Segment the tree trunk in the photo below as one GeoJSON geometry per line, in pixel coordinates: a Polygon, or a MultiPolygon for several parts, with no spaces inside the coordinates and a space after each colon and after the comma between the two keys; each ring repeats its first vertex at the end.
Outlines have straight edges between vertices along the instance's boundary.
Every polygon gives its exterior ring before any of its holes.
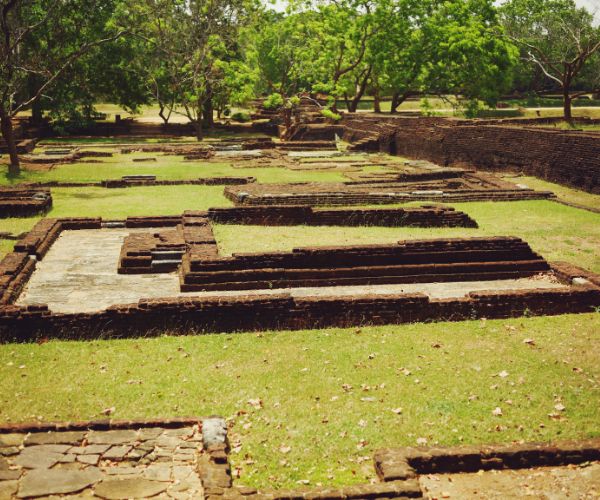
{"type": "Polygon", "coordinates": [[[367,86],[370,77],[371,71],[371,67],[362,74],[364,74],[363,78],[356,85],[356,90],[351,102],[350,103],[348,108],[349,112],[356,112],[359,104],[366,90],[367,86]]]}
{"type": "Polygon", "coordinates": [[[196,139],[199,141],[203,141],[203,131],[202,122],[201,118],[198,118],[198,119],[194,121],[194,127],[196,135],[196,139]]]}
{"type": "Polygon", "coordinates": [[[165,126],[166,125],[167,125],[169,121],[170,115],[164,115],[165,105],[161,103],[159,103],[159,115],[163,121],[165,126]]]}
{"type": "Polygon", "coordinates": [[[14,138],[12,122],[12,118],[3,106],[0,106],[0,130],[6,143],[10,159],[10,162],[8,172],[10,176],[17,176],[21,173],[20,167],[20,163],[14,138]]]}
{"type": "Polygon", "coordinates": [[[394,92],[392,97],[390,113],[396,113],[397,111],[398,106],[402,104],[405,100],[413,94],[413,92],[409,91],[405,91],[404,93],[400,94],[400,92],[394,92]]]}
{"type": "Polygon", "coordinates": [[[203,124],[206,128],[210,129],[214,128],[214,122],[213,109],[212,98],[208,97],[203,104],[203,124]]]}
{"type": "Polygon", "coordinates": [[[393,93],[391,103],[390,112],[391,114],[395,114],[397,112],[397,108],[399,104],[399,96],[401,95],[397,91],[393,93]]]}
{"type": "Polygon", "coordinates": [[[374,96],[373,94],[374,103],[373,101],[374,107],[374,112],[377,113],[381,113],[381,102],[379,89],[378,88],[374,90],[374,96]]]}
{"type": "Polygon", "coordinates": [[[563,90],[563,113],[565,121],[571,124],[573,120],[572,115],[572,111],[571,107],[572,99],[569,93],[569,89],[567,88],[563,90]]]}
{"type": "MultiPolygon", "coordinates": [[[[43,120],[43,112],[42,107],[41,96],[38,96],[32,103],[31,112],[32,110],[31,122],[33,125],[38,126],[42,124],[43,120]]],[[[28,78],[28,86],[29,96],[32,97],[36,94],[40,85],[37,76],[31,73],[28,78]]]]}

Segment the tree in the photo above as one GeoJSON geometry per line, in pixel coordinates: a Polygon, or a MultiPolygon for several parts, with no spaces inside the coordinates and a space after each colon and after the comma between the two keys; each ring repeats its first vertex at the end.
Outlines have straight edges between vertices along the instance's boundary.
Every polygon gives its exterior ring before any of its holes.
{"type": "Polygon", "coordinates": [[[154,90],[153,94],[163,109],[186,116],[194,126],[197,139],[202,140],[204,126],[211,126],[213,117],[213,98],[224,96],[224,82],[232,83],[231,70],[233,61],[241,60],[239,29],[248,23],[255,6],[251,0],[140,0],[137,13],[138,36],[148,44],[149,56],[154,62],[148,66],[147,78],[154,90]]]}
{"type": "MultiPolygon", "coordinates": [[[[270,11],[266,11],[251,28],[246,31],[249,42],[246,48],[247,64],[256,67],[259,72],[256,89],[258,94],[270,94],[277,93],[283,96],[291,96],[302,90],[306,90],[308,86],[306,79],[307,72],[303,64],[306,60],[306,53],[308,49],[309,31],[304,18],[305,14],[294,13],[287,15],[270,11]]],[[[307,12],[307,16],[312,16],[312,12],[307,12]]]]}
{"type": "Polygon", "coordinates": [[[559,90],[563,97],[563,117],[567,122],[572,122],[572,100],[588,92],[598,91],[600,87],[600,27],[594,26],[592,14],[584,8],[578,8],[573,0],[510,0],[501,10],[503,23],[507,36],[520,47],[522,59],[539,68],[544,73],[549,90],[559,90]]]}
{"type": "Polygon", "coordinates": [[[370,39],[373,35],[371,11],[371,0],[341,0],[329,2],[318,2],[314,5],[309,3],[308,10],[301,10],[297,12],[307,42],[298,66],[302,67],[303,76],[312,91],[328,93],[334,100],[345,98],[349,110],[354,112],[370,81],[372,67],[367,57],[370,39]]]}
{"type": "Polygon", "coordinates": [[[16,0],[1,0],[0,5],[0,129],[7,146],[10,158],[9,175],[19,175],[20,165],[13,134],[13,118],[19,112],[26,109],[39,99],[64,73],[72,64],[94,48],[120,38],[126,31],[116,29],[110,21],[97,26],[95,12],[111,12],[113,5],[112,0],[33,0],[27,3],[16,0]]]}
{"type": "Polygon", "coordinates": [[[379,0],[375,12],[377,28],[373,42],[374,68],[379,80],[386,90],[392,93],[392,111],[409,96],[423,93],[460,95],[463,101],[473,101],[482,100],[491,105],[511,83],[511,68],[515,61],[515,52],[511,44],[497,37],[498,23],[497,12],[491,0],[379,0]]]}

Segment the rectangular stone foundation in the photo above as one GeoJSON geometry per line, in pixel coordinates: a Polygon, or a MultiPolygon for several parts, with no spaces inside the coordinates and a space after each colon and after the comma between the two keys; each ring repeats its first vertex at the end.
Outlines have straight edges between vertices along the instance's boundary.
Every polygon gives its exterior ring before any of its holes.
{"type": "MultiPolygon", "coordinates": [[[[397,246],[396,253],[386,257],[387,245],[368,247],[371,253],[378,247],[385,258],[393,258],[412,247],[427,249],[425,253],[413,252],[411,256],[424,257],[427,252],[438,250],[446,264],[454,265],[455,256],[462,252],[493,252],[498,260],[508,241],[512,251],[520,250],[524,273],[534,272],[526,267],[532,262],[541,265],[564,284],[559,287],[543,289],[532,284],[528,289],[481,290],[442,298],[434,298],[424,293],[344,293],[330,295],[259,292],[243,294],[227,292],[210,296],[168,296],[120,303],[92,312],[55,313],[44,303],[15,304],[16,298],[36,266],[36,260],[42,258],[61,231],[94,228],[117,224],[126,225],[125,221],[104,222],[99,219],[47,219],[40,222],[32,232],[19,243],[19,250],[8,255],[0,264],[0,341],[28,341],[43,337],[72,338],[95,338],[100,335],[116,337],[159,334],[166,332],[228,332],[274,329],[298,329],[393,324],[418,321],[459,320],[479,318],[502,318],[524,315],[548,315],[594,311],[600,304],[600,276],[567,264],[548,265],[542,258],[531,259],[529,246],[515,238],[444,240],[409,242],[397,246]]],[[[207,259],[216,246],[203,235],[192,231],[186,238],[198,243],[194,248],[204,247],[207,259]]],[[[340,249],[314,249],[294,258],[332,257],[340,249]]],[[[189,229],[204,227],[201,217],[188,217],[189,229]]],[[[370,259],[369,253],[358,253],[351,258],[370,259]]],[[[167,216],[151,220],[172,224],[167,216]]]]}
{"type": "Polygon", "coordinates": [[[40,188],[30,189],[32,188],[0,188],[0,218],[15,217],[26,217],[47,213],[52,208],[52,198],[49,190],[40,188]]]}
{"type": "Polygon", "coordinates": [[[401,241],[394,245],[375,245],[352,247],[328,247],[301,248],[286,252],[255,254],[235,254],[231,257],[221,257],[217,255],[207,255],[202,245],[199,252],[193,244],[184,256],[180,272],[182,291],[264,289],[275,288],[381,284],[511,279],[529,276],[550,270],[548,264],[524,242],[517,238],[496,237],[488,238],[421,240],[401,241]]]}
{"type": "Polygon", "coordinates": [[[238,206],[269,205],[297,205],[320,206],[384,204],[401,203],[413,201],[453,202],[476,201],[510,201],[553,198],[554,194],[547,191],[537,191],[527,188],[520,188],[489,174],[456,169],[449,172],[434,172],[433,178],[428,174],[420,174],[416,177],[409,176],[404,179],[401,175],[396,175],[396,179],[370,180],[359,182],[354,181],[342,183],[323,183],[313,182],[285,184],[264,184],[256,183],[245,186],[232,186],[225,188],[224,195],[238,206]]]}

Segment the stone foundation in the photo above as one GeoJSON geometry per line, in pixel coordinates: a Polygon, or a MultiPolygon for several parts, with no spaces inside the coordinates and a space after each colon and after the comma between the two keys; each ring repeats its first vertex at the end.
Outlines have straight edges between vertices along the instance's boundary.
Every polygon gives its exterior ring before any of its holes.
{"type": "Polygon", "coordinates": [[[255,184],[242,187],[225,187],[224,195],[238,206],[267,205],[301,205],[318,206],[388,204],[415,201],[432,201],[445,203],[471,201],[509,201],[553,198],[554,194],[547,191],[538,191],[514,185],[495,176],[479,172],[457,169],[445,173],[443,169],[438,168],[432,171],[409,173],[393,173],[382,179],[371,179],[359,182],[331,183],[255,184]]]}
{"type": "Polygon", "coordinates": [[[512,170],[594,193],[600,193],[600,135],[583,131],[556,130],[519,125],[519,121],[479,120],[461,120],[431,117],[352,116],[344,118],[344,139],[353,143],[356,149],[375,150],[408,157],[429,160],[441,165],[467,165],[484,170],[503,171],[512,170]]]}
{"type": "MultiPolygon", "coordinates": [[[[576,267],[562,264],[555,267],[531,253],[528,246],[518,239],[448,240],[410,242],[397,246],[397,253],[406,255],[407,248],[421,248],[412,258],[424,257],[436,249],[441,259],[433,269],[434,279],[439,280],[444,266],[452,266],[456,279],[466,272],[475,279],[489,271],[493,273],[524,273],[530,275],[540,270],[548,270],[565,284],[561,288],[484,291],[471,292],[464,296],[436,300],[422,293],[380,294],[359,294],[332,296],[295,296],[287,292],[264,294],[169,297],[153,299],[140,299],[137,303],[117,304],[100,311],[87,313],[54,313],[44,304],[15,305],[15,301],[36,265],[63,229],[85,229],[127,224],[125,221],[103,221],[99,219],[43,219],[0,264],[0,341],[29,341],[41,337],[74,338],[94,338],[98,336],[123,336],[160,334],[164,332],[212,332],[318,328],[392,324],[420,321],[515,317],[525,314],[536,315],[590,312],[600,305],[600,277],[576,267]],[[495,256],[482,267],[472,261],[481,260],[482,254],[495,256]],[[503,253],[510,253],[511,263],[503,264],[503,253]],[[455,259],[461,252],[470,258],[455,259]]],[[[196,214],[187,214],[182,224],[186,243],[190,241],[189,260],[199,265],[219,258],[212,236],[206,232],[206,220],[196,214]]],[[[314,267],[315,259],[336,258],[333,274],[344,257],[369,266],[361,260],[373,258],[374,252],[390,252],[386,246],[373,246],[343,257],[335,249],[317,249],[294,253],[274,254],[273,259],[308,259],[300,271],[300,277],[314,267]]],[[[133,227],[159,223],[167,227],[182,221],[180,217],[159,217],[146,220],[133,218],[126,222],[133,227]]],[[[249,255],[230,258],[231,263],[247,263],[269,257],[249,255]]],[[[421,265],[432,267],[430,263],[406,263],[413,271],[421,265]]],[[[326,272],[328,266],[326,260],[321,263],[326,272]]]]}
{"type": "Polygon", "coordinates": [[[401,241],[394,245],[370,245],[366,246],[297,248],[289,252],[282,252],[258,254],[235,254],[231,257],[218,256],[216,245],[208,251],[206,244],[198,245],[188,244],[188,252],[184,255],[180,271],[182,291],[236,290],[331,286],[366,285],[393,283],[451,282],[467,281],[513,279],[532,276],[550,269],[547,263],[530,249],[526,243],[517,238],[478,238],[401,241]]]}
{"type": "Polygon", "coordinates": [[[26,187],[18,187],[16,188],[0,188],[0,218],[15,217],[27,217],[46,213],[52,208],[52,197],[49,189],[38,189],[26,187]]]}

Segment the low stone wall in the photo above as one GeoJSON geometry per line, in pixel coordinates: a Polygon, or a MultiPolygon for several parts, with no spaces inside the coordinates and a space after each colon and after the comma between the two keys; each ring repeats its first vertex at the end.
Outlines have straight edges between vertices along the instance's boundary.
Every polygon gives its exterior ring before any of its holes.
{"type": "Polygon", "coordinates": [[[133,304],[116,305],[98,313],[54,314],[44,305],[17,306],[12,304],[0,307],[0,342],[32,341],[42,337],[76,339],[104,337],[128,337],[142,335],[160,335],[165,332],[180,333],[238,332],[277,329],[305,329],[410,323],[422,321],[458,321],[481,318],[506,318],[527,315],[553,315],[570,313],[591,312],[600,305],[600,288],[588,285],[565,289],[543,290],[539,289],[496,292],[473,292],[461,299],[431,300],[424,294],[405,294],[397,296],[368,295],[348,297],[320,298],[293,298],[289,294],[269,295],[165,298],[161,299],[143,299],[133,304]]]}
{"type": "Polygon", "coordinates": [[[594,193],[600,193],[600,135],[583,131],[556,130],[537,127],[517,126],[510,121],[460,120],[432,117],[415,118],[411,117],[366,117],[357,116],[344,118],[344,139],[357,144],[360,149],[378,150],[412,158],[426,159],[441,165],[468,165],[485,170],[513,170],[594,193]]]}
{"type": "Polygon", "coordinates": [[[49,189],[21,187],[14,188],[10,188],[0,188],[0,218],[15,217],[27,217],[46,213],[52,208],[52,197],[49,189]]]}
{"type": "Polygon", "coordinates": [[[549,270],[549,265],[524,242],[517,238],[496,237],[492,238],[482,238],[415,240],[400,241],[396,244],[343,247],[317,247],[297,248],[289,252],[235,254],[231,257],[222,257],[217,254],[213,257],[196,253],[194,246],[184,255],[181,270],[181,290],[185,292],[215,290],[239,290],[302,287],[367,285],[401,283],[447,282],[526,278],[549,270]]]}
{"type": "Polygon", "coordinates": [[[480,470],[496,470],[529,468],[543,466],[559,466],[600,460],[600,438],[578,441],[565,441],[551,444],[543,443],[531,443],[481,446],[433,447],[411,447],[383,449],[376,452],[374,458],[376,472],[382,481],[395,481],[413,478],[420,474],[436,474],[466,472],[476,472],[480,470]]]}
{"type": "Polygon", "coordinates": [[[477,223],[463,212],[457,211],[450,207],[431,205],[424,205],[420,207],[403,208],[351,209],[321,209],[308,206],[258,206],[227,208],[212,208],[208,210],[207,215],[212,222],[223,224],[239,224],[280,226],[293,225],[326,226],[377,226],[400,227],[477,227],[477,223]]]}
{"type": "Polygon", "coordinates": [[[225,188],[224,195],[237,206],[276,205],[315,206],[340,206],[401,203],[420,201],[448,203],[471,201],[513,201],[555,198],[554,193],[547,191],[538,191],[527,188],[519,188],[513,184],[505,182],[498,178],[492,179],[491,174],[469,172],[460,178],[445,178],[434,180],[429,179],[412,182],[389,181],[385,182],[377,181],[334,183],[323,183],[313,182],[290,184],[264,184],[256,183],[241,187],[233,186],[225,188]]]}
{"type": "MultiPolygon", "coordinates": [[[[600,277],[570,265],[549,266],[518,239],[510,239],[509,250],[503,238],[486,240],[487,248],[479,248],[483,243],[470,240],[457,240],[410,242],[397,250],[402,253],[413,247],[422,247],[422,253],[408,252],[413,258],[431,260],[431,252],[437,250],[440,264],[447,261],[453,266],[463,260],[481,261],[482,253],[493,254],[492,265],[501,264],[507,251],[511,260],[505,272],[531,274],[539,270],[550,270],[568,286],[564,288],[473,292],[462,298],[434,300],[423,294],[342,296],[336,297],[294,297],[286,293],[282,294],[142,299],[135,303],[115,305],[99,312],[63,314],[54,313],[44,304],[20,306],[13,303],[34,270],[36,259],[41,259],[62,229],[89,229],[114,226],[138,227],[142,224],[161,224],[166,227],[178,222],[175,217],[156,217],[143,220],[132,218],[127,221],[103,221],[99,219],[43,219],[0,264],[0,342],[29,341],[42,337],[65,338],[96,338],[100,336],[121,337],[158,334],[165,332],[228,332],[276,329],[298,329],[393,324],[419,321],[456,320],[511,317],[523,315],[548,315],[594,311],[600,304],[600,277]],[[462,252],[468,255],[468,259],[454,258],[462,252]]],[[[188,215],[184,217],[183,228],[186,242],[193,243],[190,255],[200,262],[218,258],[217,250],[213,240],[200,233],[206,225],[202,217],[188,215]]],[[[320,257],[337,256],[334,266],[339,266],[346,257],[322,248],[305,251],[311,268],[320,257]]],[[[360,257],[363,263],[385,246],[370,246],[360,257]]],[[[230,262],[240,262],[258,258],[252,255],[233,257],[230,262]]],[[[476,279],[483,271],[474,265],[472,277],[476,279]]],[[[284,252],[272,258],[285,260],[288,254],[284,252]]],[[[439,279],[441,268],[438,264],[434,278],[439,279]]]]}
{"type": "Polygon", "coordinates": [[[243,185],[256,182],[256,178],[252,177],[211,177],[194,179],[178,180],[136,179],[123,179],[105,180],[95,185],[107,188],[123,188],[141,186],[163,186],[186,185],[243,185]]]}

